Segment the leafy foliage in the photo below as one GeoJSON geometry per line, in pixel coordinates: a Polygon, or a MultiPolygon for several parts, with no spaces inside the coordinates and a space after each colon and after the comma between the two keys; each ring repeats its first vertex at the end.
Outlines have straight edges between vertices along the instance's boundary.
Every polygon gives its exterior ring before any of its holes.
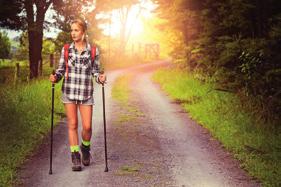
{"type": "MultiPolygon", "coordinates": [[[[235,94],[212,89],[216,86],[209,82],[203,83],[195,78],[195,74],[178,68],[168,68],[157,71],[153,77],[156,82],[160,83],[162,89],[167,92],[170,96],[183,106],[192,118],[199,122],[203,126],[208,129],[212,136],[219,140],[224,146],[228,150],[240,161],[242,168],[247,170],[249,174],[260,180],[263,186],[280,186],[281,170],[280,146],[281,144],[280,127],[270,129],[270,124],[266,124],[261,120],[257,119],[255,115],[249,115],[248,110],[243,106],[244,104],[235,94]]],[[[248,55],[249,60],[253,61],[252,57],[248,55]]]]}
{"type": "Polygon", "coordinates": [[[25,26],[26,26],[21,15],[20,14],[22,11],[24,6],[22,2],[18,0],[8,0],[10,1],[4,0],[0,0],[1,7],[0,10],[0,27],[14,29],[20,29],[25,26]]]}
{"type": "Polygon", "coordinates": [[[20,35],[19,40],[19,44],[20,44],[17,50],[15,55],[13,56],[18,60],[24,60],[28,59],[28,36],[27,32],[24,32],[20,35]]]}
{"type": "MultiPolygon", "coordinates": [[[[185,47],[180,48],[185,51],[185,55],[180,56],[180,62],[184,62],[189,69],[195,71],[199,71],[206,75],[216,82],[217,87],[234,92],[244,97],[254,98],[262,106],[259,115],[268,120],[277,119],[281,117],[281,77],[280,79],[281,59],[280,49],[281,43],[281,2],[277,0],[239,0],[235,1],[231,0],[204,0],[200,1],[192,0],[166,1],[162,0],[158,0],[159,7],[158,10],[159,14],[169,22],[169,26],[162,26],[168,29],[172,29],[183,34],[184,42],[185,47]]],[[[175,49],[180,46],[174,46],[175,49]]]]}
{"type": "Polygon", "coordinates": [[[11,43],[8,37],[7,38],[7,34],[5,33],[0,32],[0,47],[1,45],[0,50],[0,59],[8,58],[10,53],[11,45],[11,43]]]}

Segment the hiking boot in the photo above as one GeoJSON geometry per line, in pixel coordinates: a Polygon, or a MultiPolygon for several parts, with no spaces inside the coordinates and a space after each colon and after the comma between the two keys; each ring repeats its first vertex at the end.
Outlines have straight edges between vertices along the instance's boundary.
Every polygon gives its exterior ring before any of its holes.
{"type": "Polygon", "coordinates": [[[90,151],[90,146],[86,146],[82,144],[80,147],[82,154],[82,162],[84,166],[89,166],[90,164],[90,156],[91,158],[90,151]]]}
{"type": "Polygon", "coordinates": [[[72,152],[71,154],[73,166],[72,167],[72,171],[81,171],[82,169],[81,164],[81,160],[80,153],[78,152],[72,152]]]}

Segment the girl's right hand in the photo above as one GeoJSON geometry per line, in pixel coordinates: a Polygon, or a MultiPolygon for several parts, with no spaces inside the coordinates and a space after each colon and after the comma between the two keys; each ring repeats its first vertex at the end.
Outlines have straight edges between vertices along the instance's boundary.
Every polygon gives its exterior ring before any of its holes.
{"type": "Polygon", "coordinates": [[[49,80],[53,83],[55,83],[57,79],[56,76],[57,75],[51,74],[49,78],[49,80]]]}

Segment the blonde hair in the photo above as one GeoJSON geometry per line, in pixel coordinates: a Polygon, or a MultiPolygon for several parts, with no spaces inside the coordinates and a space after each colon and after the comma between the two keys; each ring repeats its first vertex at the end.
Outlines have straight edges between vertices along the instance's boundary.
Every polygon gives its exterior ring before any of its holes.
{"type": "Polygon", "coordinates": [[[82,19],[78,18],[74,20],[70,23],[72,24],[70,25],[75,24],[79,25],[84,33],[85,33],[87,29],[87,25],[85,21],[82,19]]]}
{"type": "Polygon", "coordinates": [[[83,33],[82,40],[84,41],[88,40],[86,38],[87,25],[85,21],[83,19],[77,18],[78,19],[74,19],[71,23],[71,26],[73,24],[77,24],[82,30],[84,34],[83,33]]]}

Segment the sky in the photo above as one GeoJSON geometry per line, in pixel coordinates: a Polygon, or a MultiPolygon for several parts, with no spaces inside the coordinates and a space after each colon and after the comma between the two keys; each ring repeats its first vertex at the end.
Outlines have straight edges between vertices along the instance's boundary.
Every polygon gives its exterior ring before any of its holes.
{"type": "Polygon", "coordinates": [[[1,30],[1,31],[5,31],[10,39],[14,38],[20,35],[22,33],[18,31],[17,31],[2,29],[1,30]]]}

